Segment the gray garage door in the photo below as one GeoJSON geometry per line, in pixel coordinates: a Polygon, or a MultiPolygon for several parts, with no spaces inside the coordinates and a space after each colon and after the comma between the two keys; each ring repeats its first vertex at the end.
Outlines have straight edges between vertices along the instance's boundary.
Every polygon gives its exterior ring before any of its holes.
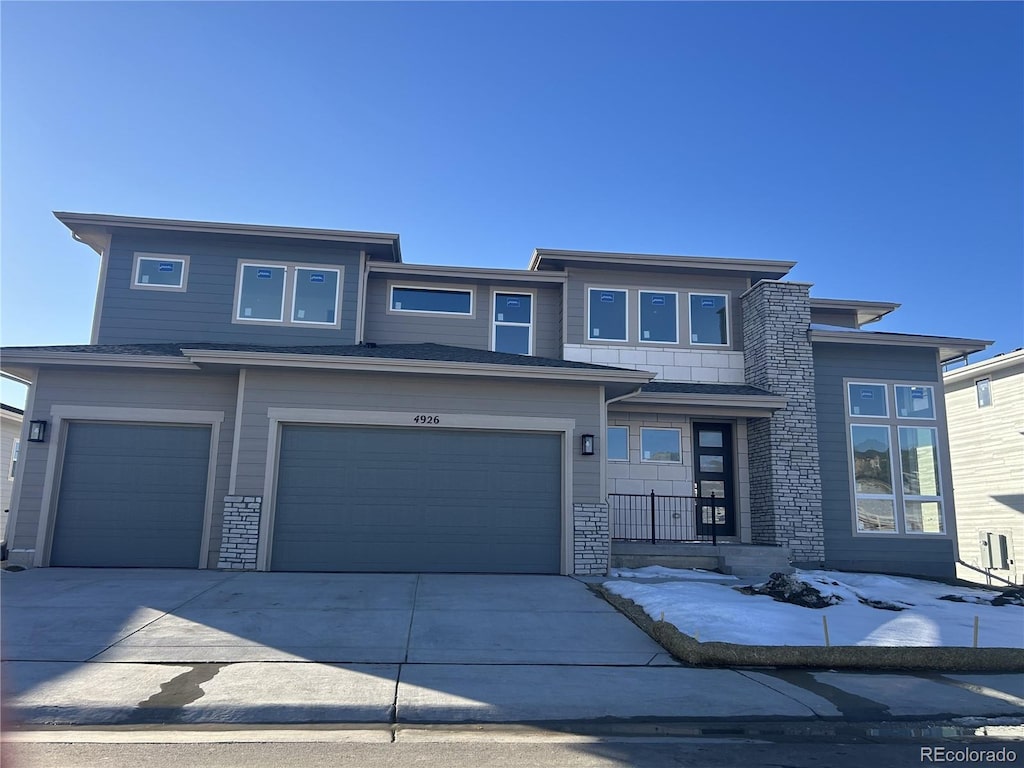
{"type": "Polygon", "coordinates": [[[204,515],[210,440],[210,427],[93,423],[69,423],[52,544],[51,565],[71,566],[196,568],[199,562],[204,515]]]}
{"type": "Polygon", "coordinates": [[[561,436],[546,434],[367,427],[283,426],[282,434],[271,565],[272,570],[333,571],[558,573],[560,568],[561,470],[561,436]]]}

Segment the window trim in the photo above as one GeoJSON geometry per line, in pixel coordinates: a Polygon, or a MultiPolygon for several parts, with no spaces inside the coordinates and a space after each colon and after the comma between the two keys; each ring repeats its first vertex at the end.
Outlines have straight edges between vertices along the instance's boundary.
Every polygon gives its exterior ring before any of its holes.
{"type": "MultiPolygon", "coordinates": [[[[537,297],[534,290],[505,290],[494,287],[491,291],[490,305],[491,309],[490,336],[490,350],[496,352],[496,338],[498,326],[518,327],[528,327],[528,350],[525,355],[530,356],[534,355],[535,343],[535,325],[537,297]],[[526,297],[530,297],[530,318],[528,323],[501,321],[496,320],[496,299],[498,294],[526,297]]],[[[523,354],[521,353],[503,353],[507,354],[523,354]]]]}
{"type": "MultiPolygon", "coordinates": [[[[288,315],[289,324],[331,328],[336,328],[340,326],[339,309],[342,281],[342,270],[338,267],[324,267],[304,265],[295,265],[292,280],[291,304],[288,315]],[[295,318],[297,291],[299,282],[298,278],[300,270],[326,272],[333,272],[338,276],[335,289],[334,310],[335,322],[300,320],[295,318]]],[[[286,286],[288,277],[286,272],[286,286]]]]}
{"type": "Polygon", "coordinates": [[[165,254],[149,252],[134,252],[132,271],[129,288],[137,290],[176,292],[187,292],[187,287],[190,256],[182,254],[165,254]],[[182,265],[181,274],[181,280],[179,285],[163,285],[139,282],[139,269],[142,261],[158,261],[177,262],[182,265]]]}
{"type": "Polygon", "coordinates": [[[688,327],[688,345],[695,347],[731,348],[732,336],[731,306],[731,294],[711,291],[687,291],[687,297],[688,309],[687,313],[688,327]],[[722,297],[724,299],[725,315],[725,339],[724,343],[693,342],[692,296],[722,297]]]}
{"type": "Polygon", "coordinates": [[[927,384],[893,384],[893,396],[894,414],[897,419],[924,422],[935,422],[937,419],[937,409],[935,399],[935,387],[927,384]],[[928,389],[930,393],[931,410],[933,415],[929,416],[903,416],[899,414],[899,401],[897,391],[901,387],[912,389],[928,389]]]}
{"type": "Polygon", "coordinates": [[[901,518],[896,489],[896,469],[893,450],[892,429],[890,424],[850,422],[848,426],[849,463],[853,506],[852,512],[854,529],[857,534],[874,536],[878,535],[891,536],[901,534],[901,518]],[[859,426],[886,430],[886,439],[889,458],[890,485],[893,490],[891,494],[883,494],[861,493],[857,491],[856,466],[853,431],[859,426]],[[861,499],[892,501],[894,529],[890,531],[880,530],[874,531],[860,528],[857,510],[857,502],[861,499]]]}
{"type": "Polygon", "coordinates": [[[449,284],[411,283],[403,283],[389,282],[387,294],[387,314],[417,315],[433,317],[451,317],[468,319],[475,318],[476,312],[475,286],[463,287],[449,284]],[[394,300],[393,293],[395,288],[428,291],[441,291],[467,293],[470,298],[470,309],[468,313],[460,312],[451,312],[431,310],[418,310],[398,309],[394,308],[394,300]]]}
{"type": "Polygon", "coordinates": [[[630,289],[621,287],[586,286],[586,341],[591,342],[618,344],[627,344],[629,340],[629,315],[630,289]],[[624,297],[624,338],[592,337],[591,308],[591,294],[596,291],[600,291],[622,293],[624,297]]]}
{"type": "Polygon", "coordinates": [[[679,292],[674,290],[637,289],[637,340],[639,344],[658,345],[680,345],[680,316],[678,304],[679,300],[679,292]],[[675,318],[674,331],[675,337],[672,341],[664,340],[644,340],[643,335],[643,324],[642,315],[644,306],[643,299],[643,294],[666,295],[672,295],[675,303],[675,318]]]}
{"type": "MultiPolygon", "coordinates": [[[[949,466],[944,463],[941,442],[949,440],[941,400],[934,399],[935,418],[929,419],[900,417],[895,407],[895,386],[936,386],[935,382],[898,380],[866,381],[859,379],[843,379],[845,420],[847,439],[849,486],[852,534],[855,538],[888,535],[904,537],[930,537],[936,539],[954,539],[955,533],[950,524],[949,511],[952,502],[949,466]],[[852,434],[852,426],[886,426],[888,433],[896,531],[877,531],[859,530],[857,522],[857,496],[852,434]],[[900,427],[933,429],[935,433],[935,458],[938,466],[937,482],[940,493],[937,497],[923,497],[904,494],[902,450],[899,441],[900,427]],[[884,387],[888,417],[850,414],[849,387],[856,384],[884,387]],[[908,501],[932,501],[939,503],[943,532],[909,531],[906,524],[906,505],[908,501]]],[[[873,494],[859,494],[866,498],[873,498],[873,494]]],[[[883,499],[889,496],[876,496],[883,499]]]]}
{"type": "Polygon", "coordinates": [[[889,389],[886,383],[875,382],[855,381],[846,381],[845,387],[846,391],[845,404],[846,415],[847,419],[874,419],[887,421],[893,419],[896,409],[890,408],[889,397],[889,389]],[[856,414],[852,414],[852,398],[850,394],[850,386],[863,386],[882,387],[883,391],[883,396],[882,400],[886,411],[884,415],[856,414]]]}
{"type": "Polygon", "coordinates": [[[338,330],[342,328],[341,316],[345,266],[338,264],[329,265],[305,262],[268,261],[260,262],[239,259],[236,266],[234,308],[231,321],[233,324],[299,328],[314,328],[338,330]],[[335,322],[331,324],[292,319],[294,308],[295,282],[299,268],[318,271],[334,271],[338,273],[338,279],[335,303],[335,322]],[[241,315],[242,285],[245,267],[262,267],[274,269],[283,269],[285,273],[282,290],[282,306],[280,319],[257,318],[247,318],[241,315]]]}
{"type": "Polygon", "coordinates": [[[683,456],[681,432],[681,428],[663,427],[640,427],[640,462],[646,464],[671,465],[678,465],[682,464],[683,456]],[[679,458],[678,460],[657,460],[644,458],[644,433],[648,431],[671,432],[675,432],[677,437],[679,458]]]}
{"type": "Polygon", "coordinates": [[[607,461],[621,463],[630,463],[630,445],[629,447],[630,431],[629,426],[623,425],[610,425],[606,427],[605,444],[605,457],[607,461]],[[624,458],[613,458],[609,453],[610,441],[607,434],[612,430],[624,430],[626,433],[626,454],[624,458]]]}
{"type": "Polygon", "coordinates": [[[978,409],[986,408],[990,408],[994,406],[994,400],[992,388],[992,382],[991,377],[981,377],[974,380],[976,399],[976,404],[978,409]],[[987,404],[981,404],[979,385],[982,382],[987,382],[988,400],[987,404]]]}

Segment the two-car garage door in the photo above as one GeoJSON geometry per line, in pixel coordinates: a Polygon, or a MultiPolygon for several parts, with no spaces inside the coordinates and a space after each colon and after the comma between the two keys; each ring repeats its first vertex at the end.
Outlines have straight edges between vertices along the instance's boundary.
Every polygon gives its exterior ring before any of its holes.
{"type": "Polygon", "coordinates": [[[562,437],[558,434],[467,430],[286,425],[282,427],[270,566],[272,570],[314,571],[558,573],[560,569],[562,437]]]}

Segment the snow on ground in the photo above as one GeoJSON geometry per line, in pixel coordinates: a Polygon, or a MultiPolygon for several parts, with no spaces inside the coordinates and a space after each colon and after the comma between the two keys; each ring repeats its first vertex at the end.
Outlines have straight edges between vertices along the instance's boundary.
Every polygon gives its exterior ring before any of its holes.
{"type": "Polygon", "coordinates": [[[943,595],[958,595],[969,600],[986,600],[998,595],[996,591],[958,587],[905,577],[826,571],[796,571],[796,575],[824,593],[843,597],[842,603],[822,609],[811,609],[773,600],[769,596],[743,594],[730,586],[706,582],[708,573],[691,575],[677,571],[678,581],[649,584],[620,581],[604,582],[608,591],[635,601],[653,618],[668,621],[685,634],[698,637],[701,642],[716,641],[750,645],[824,645],[823,616],[827,617],[831,645],[892,646],[972,646],[974,618],[979,617],[979,647],[1003,647],[1024,648],[1024,608],[938,600],[943,595]],[[902,611],[881,610],[862,604],[857,597],[911,606],[902,611]]]}
{"type": "Polygon", "coordinates": [[[657,565],[633,569],[614,569],[610,570],[610,576],[620,578],[646,579],[661,578],[684,578],[690,580],[699,580],[703,579],[720,581],[737,580],[737,577],[698,569],[675,569],[657,565]]]}

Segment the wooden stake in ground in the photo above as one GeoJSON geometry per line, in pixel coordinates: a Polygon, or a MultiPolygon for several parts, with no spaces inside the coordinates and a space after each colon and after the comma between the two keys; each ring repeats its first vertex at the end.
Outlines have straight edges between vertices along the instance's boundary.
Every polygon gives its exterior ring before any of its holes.
{"type": "Polygon", "coordinates": [[[827,620],[827,616],[823,614],[822,619],[824,634],[825,646],[830,648],[830,641],[828,625],[827,620]]]}

